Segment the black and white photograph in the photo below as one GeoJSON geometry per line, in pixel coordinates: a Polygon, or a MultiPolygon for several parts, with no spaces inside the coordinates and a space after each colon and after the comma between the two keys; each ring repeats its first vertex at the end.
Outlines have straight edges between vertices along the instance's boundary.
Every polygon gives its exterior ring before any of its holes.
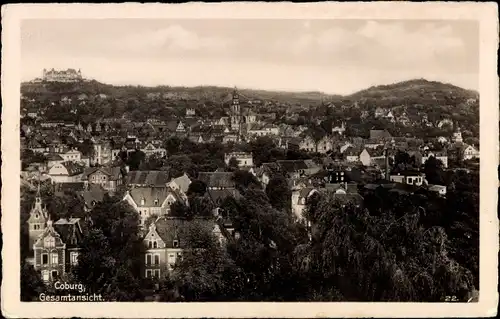
{"type": "MultiPolygon", "coordinates": [[[[220,302],[258,303],[338,302],[393,303],[425,303],[468,306],[484,300],[496,311],[496,269],[480,272],[480,235],[480,223],[488,223],[491,234],[485,241],[499,245],[496,212],[498,148],[498,77],[483,77],[484,66],[481,28],[493,28],[490,54],[496,54],[498,19],[485,24],[476,17],[438,18],[436,14],[415,19],[377,16],[363,18],[266,15],[263,2],[262,16],[237,18],[246,6],[235,7],[236,16],[201,17],[177,15],[142,17],[139,4],[137,16],[112,14],[115,7],[103,7],[110,17],[83,15],[76,10],[54,10],[54,15],[19,19],[16,80],[10,87],[19,92],[12,105],[4,102],[2,156],[19,156],[10,167],[2,165],[2,202],[15,202],[1,228],[13,235],[2,240],[17,250],[9,263],[16,263],[18,300],[23,307],[50,302],[71,309],[71,301],[92,309],[100,304],[130,302],[152,306],[220,302]],[[6,112],[11,106],[14,124],[8,132],[6,112]],[[19,140],[14,154],[4,144],[8,140],[19,140]],[[489,280],[494,288],[482,289],[489,280]],[[15,179],[7,181],[5,176],[12,173],[15,179]]],[[[496,245],[481,251],[497,262],[496,245]]]]}

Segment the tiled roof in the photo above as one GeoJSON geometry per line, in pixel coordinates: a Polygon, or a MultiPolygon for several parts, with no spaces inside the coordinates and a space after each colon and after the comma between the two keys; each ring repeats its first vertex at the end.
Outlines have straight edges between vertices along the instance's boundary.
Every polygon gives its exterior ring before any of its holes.
{"type": "Polygon", "coordinates": [[[169,181],[168,177],[168,173],[164,171],[129,171],[126,177],[126,183],[129,185],[144,185],[161,186],[165,186],[169,181]]]}
{"type": "Polygon", "coordinates": [[[82,241],[83,237],[80,226],[80,218],[72,218],[68,219],[60,219],[53,224],[54,229],[60,236],[61,240],[65,243],[67,248],[77,247],[80,242],[82,241]]]}
{"type": "Polygon", "coordinates": [[[138,207],[160,207],[170,194],[178,201],[182,200],[182,197],[175,191],[169,187],[163,186],[165,187],[139,187],[133,188],[128,192],[138,207]],[[155,200],[159,201],[155,204],[155,200]],[[144,199],[144,202],[141,201],[144,199]]]}
{"type": "Polygon", "coordinates": [[[178,248],[197,248],[195,247],[189,247],[190,235],[189,233],[190,229],[195,230],[197,229],[212,232],[215,225],[215,221],[208,219],[204,219],[198,218],[190,221],[183,219],[177,218],[161,217],[153,224],[159,236],[165,243],[167,248],[174,248],[173,241],[177,240],[178,244],[178,248]]]}
{"type": "Polygon", "coordinates": [[[240,192],[236,189],[224,189],[222,190],[207,190],[207,193],[210,198],[215,204],[219,204],[226,198],[231,197],[237,199],[241,198],[241,196],[240,192]]]}
{"type": "Polygon", "coordinates": [[[56,188],[55,191],[58,192],[63,192],[67,190],[76,191],[82,191],[84,188],[84,183],[82,182],[73,182],[71,183],[60,183],[56,184],[56,188]]]}
{"type": "Polygon", "coordinates": [[[67,169],[68,173],[69,176],[73,176],[75,175],[82,174],[84,170],[84,166],[81,165],[73,162],[63,162],[62,165],[67,169]]]}
{"type": "Polygon", "coordinates": [[[388,138],[392,137],[390,133],[386,130],[370,130],[370,139],[375,139],[388,138]]]}
{"type": "Polygon", "coordinates": [[[307,164],[306,164],[304,160],[279,160],[275,162],[280,166],[280,167],[282,171],[289,172],[296,172],[302,170],[308,169],[309,168],[307,164]]]}
{"type": "Polygon", "coordinates": [[[100,185],[94,184],[89,184],[87,189],[83,191],[82,191],[81,195],[84,201],[87,206],[92,206],[93,201],[94,202],[101,202],[103,199],[106,192],[100,185]]]}
{"type": "Polygon", "coordinates": [[[172,182],[176,183],[180,188],[182,192],[187,193],[189,186],[191,183],[191,179],[184,173],[182,176],[172,179],[172,182]]]}
{"type": "Polygon", "coordinates": [[[83,174],[82,176],[82,180],[86,180],[87,179],[89,175],[93,174],[99,171],[100,172],[108,176],[110,180],[118,180],[121,176],[121,168],[116,166],[112,166],[114,167],[95,167],[87,168],[83,174]]]}
{"type": "Polygon", "coordinates": [[[65,160],[58,154],[52,153],[48,155],[47,154],[47,159],[50,161],[61,161],[65,160]]]}
{"type": "Polygon", "coordinates": [[[233,179],[233,172],[200,172],[198,175],[198,180],[204,182],[207,187],[226,188],[235,188],[235,183],[233,179]]]}

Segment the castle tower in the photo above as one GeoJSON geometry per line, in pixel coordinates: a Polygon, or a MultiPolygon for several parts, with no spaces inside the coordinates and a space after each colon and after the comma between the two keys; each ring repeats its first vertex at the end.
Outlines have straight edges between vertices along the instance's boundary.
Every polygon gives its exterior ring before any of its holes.
{"type": "Polygon", "coordinates": [[[44,232],[46,224],[48,218],[48,214],[46,209],[42,207],[42,202],[40,192],[40,185],[38,185],[38,189],[36,194],[34,206],[30,212],[30,216],[27,222],[29,226],[29,248],[31,252],[33,245],[36,241],[39,236],[44,232]]]}
{"type": "Polygon", "coordinates": [[[239,135],[241,132],[241,125],[242,121],[240,105],[239,100],[239,96],[237,92],[236,88],[235,88],[232,95],[231,114],[231,128],[233,131],[237,131],[239,135]]]}

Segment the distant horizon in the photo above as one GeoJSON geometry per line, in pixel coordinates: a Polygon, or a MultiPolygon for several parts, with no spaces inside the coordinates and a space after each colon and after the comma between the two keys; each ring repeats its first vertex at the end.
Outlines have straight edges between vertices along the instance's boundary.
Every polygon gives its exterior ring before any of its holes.
{"type": "Polygon", "coordinates": [[[477,21],[435,20],[305,19],[46,19],[24,20],[21,25],[21,68],[23,81],[40,77],[43,68],[65,69],[70,68],[81,69],[84,77],[115,85],[138,85],[152,87],[160,85],[194,87],[203,85],[229,87],[233,86],[272,91],[299,92],[322,92],[335,95],[348,95],[369,87],[422,78],[474,90],[479,90],[479,25],[477,21]]]}
{"type": "MultiPolygon", "coordinates": [[[[346,94],[326,92],[317,90],[283,89],[271,89],[230,85],[199,84],[197,85],[167,84],[147,85],[127,83],[112,83],[99,80],[91,77],[87,77],[86,78],[82,70],[83,80],[92,81],[96,81],[102,84],[118,87],[125,87],[129,86],[133,87],[156,88],[162,87],[181,88],[213,87],[230,89],[235,88],[239,90],[247,90],[271,92],[282,93],[316,93],[331,96],[349,96],[374,87],[394,85],[405,82],[417,81],[438,82],[442,84],[455,86],[464,90],[472,91],[479,93],[478,89],[469,88],[449,82],[434,80],[427,78],[411,78],[389,83],[385,83],[373,84],[367,87],[361,88],[353,92],[345,93],[346,94]]],[[[51,68],[44,68],[48,70],[54,69],[56,71],[65,71],[69,69],[79,70],[75,68],[58,69],[49,67],[51,68]]],[[[43,77],[37,77],[29,80],[22,80],[22,83],[29,83],[36,79],[40,79],[43,77]]]]}

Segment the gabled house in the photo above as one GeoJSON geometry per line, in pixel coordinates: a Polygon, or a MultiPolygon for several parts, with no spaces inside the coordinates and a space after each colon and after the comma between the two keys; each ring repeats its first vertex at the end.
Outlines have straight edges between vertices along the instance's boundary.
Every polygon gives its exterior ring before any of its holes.
{"type": "Polygon", "coordinates": [[[126,183],[127,187],[149,187],[147,186],[156,187],[161,187],[166,186],[169,181],[169,177],[167,171],[129,171],[126,176],[126,183]]]}
{"type": "Polygon", "coordinates": [[[173,270],[177,262],[181,260],[186,250],[196,249],[199,247],[193,247],[189,239],[189,231],[195,229],[211,233],[221,241],[224,237],[220,226],[212,219],[203,219],[199,218],[189,221],[177,218],[170,218],[166,216],[161,216],[149,225],[148,229],[143,241],[146,248],[144,259],[144,278],[154,278],[159,279],[164,277],[173,270]]]}
{"type": "Polygon", "coordinates": [[[192,181],[191,180],[188,176],[188,175],[184,173],[184,174],[178,177],[174,178],[169,182],[166,185],[171,188],[175,190],[179,191],[184,194],[187,194],[190,185],[192,181]]]}
{"type": "Polygon", "coordinates": [[[140,149],[146,156],[147,157],[154,156],[165,157],[167,152],[166,151],[164,148],[156,146],[151,142],[148,142],[144,147],[140,149]]]}
{"type": "Polygon", "coordinates": [[[54,165],[50,168],[48,173],[53,183],[71,183],[80,181],[85,168],[83,165],[73,162],[61,162],[63,163],[58,163],[54,165]]]}
{"type": "Polygon", "coordinates": [[[468,160],[473,159],[481,157],[480,156],[479,150],[473,145],[465,145],[462,150],[463,158],[463,160],[468,160]]]}
{"type": "Polygon", "coordinates": [[[329,152],[333,149],[333,144],[331,140],[328,136],[325,136],[317,142],[316,147],[316,152],[320,153],[324,153],[322,154],[329,152]]]}
{"type": "Polygon", "coordinates": [[[99,185],[105,190],[114,193],[117,189],[117,188],[123,185],[124,175],[122,171],[121,167],[114,166],[116,167],[93,167],[86,169],[82,176],[81,180],[86,184],[90,184],[99,185]]]}
{"type": "Polygon", "coordinates": [[[302,150],[310,152],[316,152],[316,144],[313,138],[309,136],[305,136],[300,142],[299,145],[299,149],[302,150]]]}
{"type": "Polygon", "coordinates": [[[234,189],[236,185],[233,179],[233,172],[200,172],[198,175],[198,180],[199,180],[206,184],[207,190],[211,190],[234,189]]]}
{"type": "Polygon", "coordinates": [[[186,195],[178,191],[166,186],[161,187],[136,187],[127,191],[123,200],[127,202],[136,210],[139,215],[140,220],[140,224],[142,227],[149,216],[159,216],[168,215],[170,212],[170,206],[176,202],[186,203],[187,199],[186,195]]]}
{"type": "Polygon", "coordinates": [[[35,270],[40,272],[43,281],[48,282],[52,282],[59,279],[77,265],[79,252],[79,245],[83,237],[83,229],[79,218],[60,219],[54,223],[46,210],[41,208],[42,203],[38,193],[35,201],[35,205],[30,213],[30,217],[27,222],[29,226],[30,247],[32,248],[33,256],[29,261],[33,265],[35,270]]]}

